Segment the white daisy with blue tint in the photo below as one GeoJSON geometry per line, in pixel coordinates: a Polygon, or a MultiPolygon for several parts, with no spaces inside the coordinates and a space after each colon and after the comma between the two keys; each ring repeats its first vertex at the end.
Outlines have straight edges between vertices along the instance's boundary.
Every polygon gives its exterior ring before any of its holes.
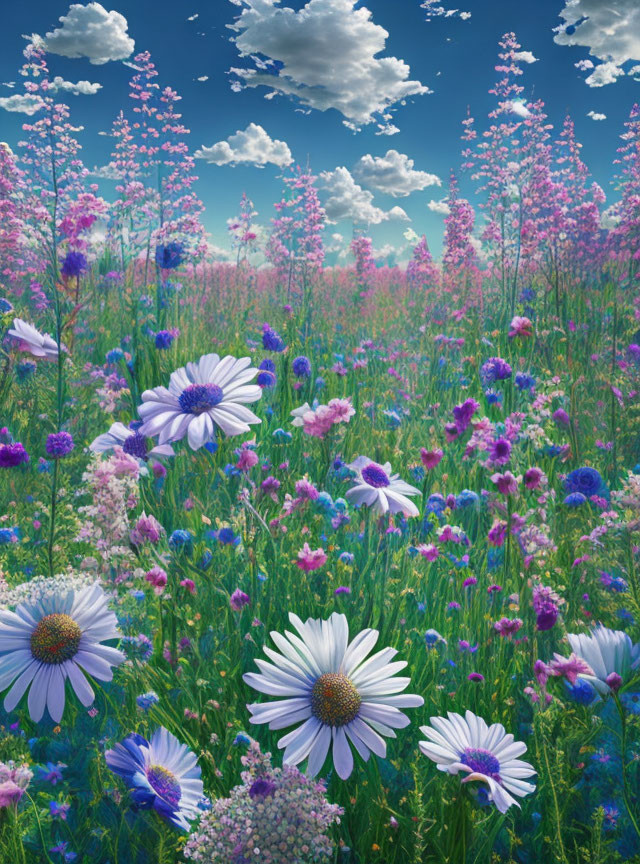
{"type": "MultiPolygon", "coordinates": [[[[18,350],[32,354],[33,356],[49,360],[53,360],[57,359],[59,354],[58,345],[54,339],[48,334],[42,334],[32,325],[19,318],[15,318],[13,322],[12,328],[8,330],[8,335],[14,339],[17,345],[18,350]]],[[[63,347],[64,352],[67,349],[63,347]]]]}
{"type": "Polygon", "coordinates": [[[346,492],[347,499],[357,506],[365,505],[371,508],[374,513],[381,516],[389,512],[394,513],[402,512],[407,517],[419,515],[419,511],[415,504],[409,500],[409,496],[421,495],[419,490],[400,479],[398,474],[393,474],[390,463],[380,465],[366,457],[360,456],[347,467],[356,474],[355,485],[346,492]]]}
{"type": "Polygon", "coordinates": [[[84,673],[100,681],[112,681],[112,668],[125,661],[125,655],[117,649],[101,643],[120,638],[115,614],[108,608],[106,596],[99,583],[81,586],[58,576],[56,580],[40,579],[21,587],[27,599],[16,604],[14,609],[0,609],[0,691],[12,685],[4,700],[4,707],[7,712],[13,711],[28,690],[27,706],[33,722],[41,721],[46,709],[56,723],[62,719],[65,705],[65,688],[68,679],[81,704],[91,706],[96,696],[84,673]]]}
{"type": "Polygon", "coordinates": [[[386,757],[386,743],[383,736],[395,738],[394,729],[407,727],[410,721],[399,709],[422,706],[425,701],[418,695],[402,694],[411,681],[408,677],[393,677],[408,664],[404,661],[390,662],[397,653],[395,649],[386,648],[366,659],[379,638],[378,630],[364,629],[350,642],[346,615],[333,613],[328,620],[309,619],[304,623],[291,612],[289,618],[298,634],[272,632],[271,636],[281,654],[265,646],[265,653],[272,663],[255,660],[262,674],[248,673],[243,676],[245,683],[264,694],[283,698],[275,702],[248,705],[252,724],[268,723],[271,730],[279,730],[300,722],[302,724],[279,740],[278,746],[285,749],[284,762],[295,766],[308,758],[307,772],[313,777],[320,772],[331,746],[336,773],[343,779],[348,778],[353,770],[353,756],[350,743],[366,762],[371,752],[380,757],[386,757]]]}
{"type": "Polygon", "coordinates": [[[567,638],[573,652],[590,666],[593,674],[580,674],[579,677],[589,682],[601,696],[606,696],[621,686],[640,665],[640,643],[634,644],[628,634],[622,631],[615,631],[603,626],[598,626],[592,630],[590,634],[568,634],[567,638]]]}
{"type": "Polygon", "coordinates": [[[227,356],[221,360],[217,354],[209,354],[200,358],[199,363],[189,363],[171,374],[169,388],[159,387],[144,392],[138,411],[144,422],[139,431],[141,436],[158,437],[161,445],[187,437],[190,447],[195,450],[214,440],[217,426],[229,437],[250,431],[250,425],[262,422],[245,404],[257,402],[261,398],[262,390],[257,384],[249,384],[259,370],[252,368],[250,359],[227,356]]]}
{"type": "Polygon", "coordinates": [[[136,429],[119,422],[113,423],[108,432],[100,435],[91,443],[89,450],[98,453],[109,452],[117,446],[122,448],[125,453],[139,459],[146,461],[150,456],[167,457],[175,455],[172,446],[168,444],[149,447],[148,439],[140,433],[139,428],[142,424],[138,420],[136,429]]]}
{"type": "Polygon", "coordinates": [[[467,709],[464,717],[456,713],[448,712],[448,718],[430,717],[431,727],[423,726],[420,731],[430,740],[418,742],[421,752],[436,763],[438,769],[453,775],[467,773],[462,782],[477,781],[487,784],[488,796],[500,812],[505,813],[511,805],[520,806],[513,796],[523,797],[535,791],[535,786],[525,780],[537,773],[532,766],[518,758],[528,750],[524,743],[514,741],[514,736],[506,732],[502,724],[495,723],[490,726],[480,717],[467,709]]]}
{"type": "Polygon", "coordinates": [[[200,769],[195,754],[164,728],[160,727],[154,733],[150,741],[138,734],[131,734],[104,754],[109,770],[124,779],[128,787],[135,807],[142,809],[154,809],[166,820],[185,831],[189,829],[189,822],[201,814],[199,805],[203,797],[203,786],[200,769]]]}

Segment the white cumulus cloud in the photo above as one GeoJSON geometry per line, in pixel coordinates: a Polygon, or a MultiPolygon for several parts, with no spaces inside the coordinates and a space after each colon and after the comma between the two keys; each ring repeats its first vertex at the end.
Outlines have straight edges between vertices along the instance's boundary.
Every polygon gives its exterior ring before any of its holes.
{"type": "Polygon", "coordinates": [[[0,108],[10,112],[24,113],[31,116],[37,112],[43,105],[42,101],[35,96],[27,94],[15,94],[9,97],[0,97],[0,108]]]}
{"type": "Polygon", "coordinates": [[[328,190],[329,196],[324,204],[328,222],[335,223],[345,219],[361,224],[374,225],[391,220],[409,221],[409,218],[403,209],[397,206],[388,211],[382,209],[373,203],[373,194],[356,183],[349,170],[345,167],[338,167],[333,171],[321,173],[320,178],[324,187],[328,190]]]}
{"type": "Polygon", "coordinates": [[[523,62],[529,64],[533,63],[538,62],[538,58],[535,57],[532,52],[527,50],[516,52],[514,54],[514,59],[518,62],[523,62]]]}
{"type": "MultiPolygon", "coordinates": [[[[598,87],[613,83],[626,72],[621,68],[628,60],[640,61],[640,3],[635,0],[565,0],[565,8],[559,13],[564,22],[556,28],[555,42],[561,45],[587,47],[591,56],[602,61],[586,79],[586,83],[592,87],[598,87]]],[[[591,68],[584,65],[584,69],[591,68]]]]}
{"type": "Polygon", "coordinates": [[[126,18],[116,11],[107,11],[100,3],[92,2],[85,5],[72,3],[67,14],[59,18],[62,26],[46,34],[45,40],[47,52],[71,58],[86,57],[92,64],[99,65],[114,60],[123,60],[130,56],[134,49],[135,42],[127,33],[128,24],[126,18]]]}
{"type": "Polygon", "coordinates": [[[271,139],[263,127],[254,123],[250,123],[245,130],[239,130],[225,140],[208,147],[203,147],[194,153],[195,157],[217,165],[247,163],[262,167],[270,163],[282,167],[290,164],[293,160],[291,152],[286,142],[275,139],[271,139]]]}
{"type": "Polygon", "coordinates": [[[76,95],[95,95],[103,86],[98,83],[93,83],[86,80],[82,80],[75,83],[64,80],[61,76],[55,76],[52,80],[50,86],[50,90],[54,92],[64,91],[76,95]]]}
{"type": "Polygon", "coordinates": [[[442,199],[438,200],[433,200],[429,201],[427,206],[429,210],[438,214],[445,216],[449,215],[450,209],[446,199],[442,199]]]}
{"type": "Polygon", "coordinates": [[[429,186],[441,184],[440,178],[436,175],[414,169],[414,160],[393,149],[389,149],[385,156],[375,157],[369,154],[364,155],[355,165],[353,173],[356,178],[363,186],[391,196],[395,198],[406,197],[413,192],[422,190],[429,186]]]}
{"type": "Polygon", "coordinates": [[[602,121],[607,119],[607,115],[603,113],[599,113],[592,110],[587,113],[586,115],[595,121],[602,121]]]}
{"type": "Polygon", "coordinates": [[[260,68],[237,68],[231,70],[246,87],[267,86],[271,91],[290,96],[303,105],[323,111],[333,108],[342,114],[350,128],[356,129],[363,125],[379,121],[379,116],[409,97],[430,92],[420,81],[410,79],[410,68],[404,61],[392,56],[380,56],[385,49],[388,32],[372,21],[371,12],[364,7],[356,9],[357,0],[310,0],[298,11],[280,5],[280,0],[243,0],[243,10],[233,25],[228,25],[236,34],[234,41],[241,56],[261,55],[273,61],[268,73],[260,68]]]}

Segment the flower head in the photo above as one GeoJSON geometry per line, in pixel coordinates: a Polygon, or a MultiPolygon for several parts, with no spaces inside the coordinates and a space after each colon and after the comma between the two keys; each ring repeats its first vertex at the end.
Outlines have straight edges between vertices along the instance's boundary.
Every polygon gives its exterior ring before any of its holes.
{"type": "Polygon", "coordinates": [[[605,696],[619,687],[617,680],[610,678],[614,674],[624,680],[629,678],[631,672],[640,667],[640,643],[634,644],[628,634],[621,631],[615,631],[599,625],[588,634],[568,634],[568,641],[573,652],[591,668],[592,674],[581,672],[580,676],[593,685],[600,695],[605,696]]]}
{"type": "Polygon", "coordinates": [[[249,358],[237,359],[228,355],[221,360],[216,353],[202,356],[197,363],[189,363],[171,374],[169,388],[159,387],[144,392],[138,411],[144,422],[139,431],[140,435],[152,437],[158,435],[160,446],[187,437],[190,447],[195,450],[214,439],[217,426],[228,436],[250,432],[250,424],[261,423],[260,419],[244,405],[260,400],[262,392],[258,385],[248,383],[255,377],[257,370],[251,367],[249,358]]]}
{"type": "Polygon", "coordinates": [[[107,598],[99,583],[78,588],[61,577],[55,582],[47,579],[35,580],[24,586],[29,592],[28,599],[17,604],[14,611],[4,609],[0,611],[0,689],[5,689],[14,682],[4,700],[5,711],[12,712],[29,688],[28,707],[32,721],[40,722],[46,708],[54,722],[61,721],[65,705],[65,686],[68,678],[79,700],[86,706],[93,704],[95,693],[82,671],[101,681],[111,681],[113,667],[123,662],[126,656],[115,648],[102,644],[106,640],[119,639],[115,614],[108,609],[107,598]]]}
{"type": "Polygon", "coordinates": [[[125,454],[146,462],[150,456],[174,456],[174,449],[168,444],[149,447],[150,441],[136,429],[126,426],[121,421],[112,424],[108,432],[100,435],[92,442],[89,448],[92,452],[101,453],[110,451],[117,447],[121,447],[125,454]]]}
{"type": "Polygon", "coordinates": [[[414,695],[399,695],[410,683],[410,678],[394,678],[396,673],[406,666],[406,662],[390,662],[397,652],[389,647],[366,659],[379,637],[377,630],[365,629],[349,643],[349,629],[345,614],[333,613],[327,621],[310,619],[304,623],[291,612],[289,618],[298,635],[286,631],[284,636],[274,631],[272,638],[282,654],[265,647],[265,652],[272,662],[256,661],[262,674],[248,673],[243,676],[245,683],[262,693],[283,698],[276,702],[248,705],[254,724],[269,723],[271,729],[281,729],[296,723],[303,723],[281,739],[278,746],[285,749],[284,763],[296,765],[309,758],[307,773],[313,777],[321,770],[330,747],[333,751],[333,760],[338,776],[347,779],[353,770],[353,757],[349,741],[366,761],[371,751],[380,757],[386,756],[386,744],[381,736],[394,734],[390,730],[407,726],[410,720],[398,709],[423,705],[422,697],[414,695]]]}
{"type": "Polygon", "coordinates": [[[398,474],[393,474],[390,463],[380,465],[362,455],[347,467],[356,474],[354,486],[346,492],[346,498],[357,506],[364,505],[371,507],[373,512],[379,515],[383,515],[389,512],[394,513],[402,513],[406,516],[418,516],[419,512],[414,503],[410,501],[408,496],[415,496],[420,494],[419,490],[400,479],[398,474]]]}
{"type": "Polygon", "coordinates": [[[155,732],[149,742],[139,734],[130,735],[105,753],[106,764],[112,772],[123,778],[131,792],[131,796],[135,806],[141,809],[155,809],[163,819],[186,831],[189,827],[189,822],[199,815],[198,805],[203,795],[201,772],[195,755],[173,735],[161,726],[155,732]]]}
{"type": "Polygon", "coordinates": [[[502,724],[496,723],[490,726],[481,718],[467,709],[464,717],[456,713],[448,712],[448,719],[441,717],[430,717],[431,726],[422,726],[421,730],[429,740],[419,742],[421,752],[436,763],[439,770],[455,775],[463,772],[468,775],[461,782],[478,781],[487,784],[489,800],[493,802],[501,813],[505,813],[512,804],[519,806],[513,795],[522,797],[535,791],[535,785],[524,781],[536,773],[530,764],[517,758],[526,752],[526,744],[514,741],[513,735],[507,734],[502,724]]]}
{"type": "Polygon", "coordinates": [[[59,354],[57,342],[48,334],[43,335],[32,325],[18,318],[14,318],[13,327],[8,330],[8,336],[12,337],[17,343],[17,349],[22,352],[26,352],[30,353],[34,356],[43,358],[49,360],[56,360],[59,354]]]}

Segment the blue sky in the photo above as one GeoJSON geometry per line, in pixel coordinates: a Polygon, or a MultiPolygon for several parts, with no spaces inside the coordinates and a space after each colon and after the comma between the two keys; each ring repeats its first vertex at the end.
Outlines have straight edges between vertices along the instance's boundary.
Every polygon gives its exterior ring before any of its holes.
{"type": "MultiPolygon", "coordinates": [[[[114,0],[103,5],[127,18],[128,36],[135,40],[135,51],[149,50],[158,69],[160,83],[174,87],[182,96],[181,108],[193,149],[211,146],[253,123],[262,126],[271,139],[286,142],[295,161],[310,164],[315,173],[331,172],[340,165],[352,172],[362,156],[383,157],[391,148],[415,161],[414,170],[435,174],[445,183],[450,170],[459,164],[461,122],[468,108],[481,125],[493,104],[487,90],[495,79],[496,45],[502,33],[513,29],[524,50],[532,52],[538,62],[523,65],[525,94],[544,99],[550,119],[558,129],[567,110],[573,116],[585,160],[610,198],[611,165],[622,125],[634,100],[640,99],[640,86],[633,75],[619,75],[614,83],[596,87],[585,84],[587,73],[574,64],[590,57],[597,64],[611,56],[624,72],[640,59],[640,16],[635,16],[635,0],[612,0],[611,4],[630,17],[613,48],[602,36],[606,23],[593,14],[580,40],[570,29],[565,41],[580,41],[579,46],[555,43],[553,30],[559,23],[564,0],[462,0],[459,9],[472,13],[468,19],[440,16],[428,21],[420,0],[367,0],[354,6],[371,10],[373,22],[389,32],[382,56],[400,58],[411,67],[409,77],[435,92],[409,97],[404,105],[397,103],[390,122],[401,130],[395,135],[377,135],[377,123],[365,123],[358,133],[344,126],[345,115],[333,108],[302,113],[298,101],[281,95],[266,100],[264,86],[233,92],[229,68],[253,65],[240,57],[229,27],[243,10],[242,0],[189,0],[184,4],[159,0],[114,0]],[[606,115],[606,120],[595,121],[586,115],[591,111],[606,115]]],[[[111,141],[97,132],[108,131],[117,111],[128,103],[128,81],[133,71],[119,59],[96,66],[83,57],[75,59],[53,53],[49,59],[51,72],[69,81],[87,80],[103,85],[95,95],[68,96],[72,122],[85,127],[80,137],[85,162],[90,168],[108,163],[111,141]]],[[[281,191],[280,168],[272,163],[260,168],[250,164],[218,165],[198,160],[198,193],[206,205],[205,223],[215,246],[227,247],[226,220],[235,214],[241,193],[246,190],[259,212],[258,221],[267,225],[281,191]]],[[[46,34],[59,25],[58,18],[68,13],[69,5],[55,0],[25,0],[5,5],[0,40],[0,82],[17,82],[15,88],[0,86],[0,98],[21,92],[19,70],[24,33],[46,34]]],[[[373,188],[373,206],[387,212],[394,206],[402,207],[411,222],[390,219],[370,227],[375,247],[404,245],[403,233],[409,226],[419,234],[425,233],[434,251],[439,252],[444,217],[428,209],[427,202],[444,197],[447,188],[431,185],[406,197],[394,197],[373,188]]],[[[0,137],[15,149],[25,114],[0,110],[0,137]]],[[[328,227],[327,234],[340,233],[348,240],[352,231],[351,219],[328,227]]],[[[281,0],[297,13],[306,4],[301,0],[281,0]]],[[[321,50],[308,57],[309,66],[324,64],[321,50]]],[[[271,6],[274,0],[250,0],[252,4],[271,6]]],[[[578,0],[586,8],[599,0],[578,0]]],[[[107,181],[102,188],[107,197],[112,187],[107,181]]],[[[312,0],[319,5],[338,0],[312,0]]]]}

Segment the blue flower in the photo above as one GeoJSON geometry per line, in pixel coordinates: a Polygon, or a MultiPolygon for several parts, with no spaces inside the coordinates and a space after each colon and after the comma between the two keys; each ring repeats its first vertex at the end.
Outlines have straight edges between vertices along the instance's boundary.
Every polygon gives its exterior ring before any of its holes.
{"type": "Polygon", "coordinates": [[[284,341],[278,332],[271,328],[267,323],[263,325],[262,341],[263,349],[279,353],[284,351],[286,347],[284,341]]]}
{"type": "Polygon", "coordinates": [[[61,268],[62,275],[66,278],[75,277],[79,277],[81,273],[87,270],[88,264],[86,257],[82,253],[71,251],[66,256],[63,261],[61,268]]]}
{"type": "Polygon", "coordinates": [[[35,362],[31,361],[24,361],[17,364],[16,369],[16,374],[19,381],[23,381],[29,378],[35,372],[37,367],[35,362]]]}
{"type": "Polygon", "coordinates": [[[456,507],[470,507],[479,503],[479,496],[473,491],[464,489],[456,498],[456,507]]]}
{"type": "Polygon", "coordinates": [[[521,390],[529,390],[535,387],[536,380],[533,376],[528,373],[522,372],[517,372],[515,378],[515,382],[517,387],[521,390]]]}
{"type": "Polygon", "coordinates": [[[588,502],[584,494],[578,492],[574,492],[566,496],[563,503],[567,506],[574,509],[579,507],[588,502]]]}
{"type": "Polygon", "coordinates": [[[303,355],[294,358],[292,365],[292,369],[295,376],[299,378],[309,378],[311,374],[311,364],[309,358],[303,355]]]}
{"type": "Polygon", "coordinates": [[[134,809],[155,809],[162,818],[186,832],[189,828],[189,822],[199,815],[199,803],[204,794],[201,773],[195,754],[164,728],[160,726],[149,741],[134,732],[105,753],[105,760],[110,770],[124,780],[130,790],[134,809]]]}
{"type": "Polygon", "coordinates": [[[155,347],[160,350],[166,350],[170,348],[176,336],[170,331],[162,330],[155,333],[155,347]]]}
{"type": "Polygon", "coordinates": [[[124,358],[124,352],[119,348],[115,348],[107,352],[105,356],[106,361],[110,364],[116,364],[124,358]]]}
{"type": "Polygon", "coordinates": [[[136,697],[136,702],[138,706],[144,711],[148,711],[151,707],[159,702],[159,698],[157,694],[153,691],[149,691],[136,697]]]}
{"type": "Polygon", "coordinates": [[[175,269],[182,263],[184,250],[182,244],[176,241],[173,241],[165,245],[160,245],[156,246],[155,255],[156,264],[162,269],[175,269]]]}
{"type": "Polygon", "coordinates": [[[571,472],[565,479],[564,484],[568,493],[580,493],[587,498],[598,495],[607,490],[603,480],[600,474],[596,469],[589,467],[581,467],[571,472]]]}
{"type": "Polygon", "coordinates": [[[569,696],[578,704],[589,705],[597,699],[597,693],[589,682],[578,677],[574,686],[565,681],[565,685],[569,696]]]}
{"type": "Polygon", "coordinates": [[[247,746],[251,744],[251,740],[249,736],[248,736],[243,732],[239,732],[236,736],[233,742],[233,746],[247,746]]]}
{"type": "Polygon", "coordinates": [[[240,536],[235,534],[231,528],[227,527],[222,528],[213,532],[214,536],[221,544],[226,545],[238,546],[240,544],[241,540],[240,536]]]}
{"type": "Polygon", "coordinates": [[[175,552],[183,550],[188,553],[192,552],[193,536],[190,531],[182,529],[176,529],[170,536],[168,540],[168,544],[171,550],[175,552]]]}

